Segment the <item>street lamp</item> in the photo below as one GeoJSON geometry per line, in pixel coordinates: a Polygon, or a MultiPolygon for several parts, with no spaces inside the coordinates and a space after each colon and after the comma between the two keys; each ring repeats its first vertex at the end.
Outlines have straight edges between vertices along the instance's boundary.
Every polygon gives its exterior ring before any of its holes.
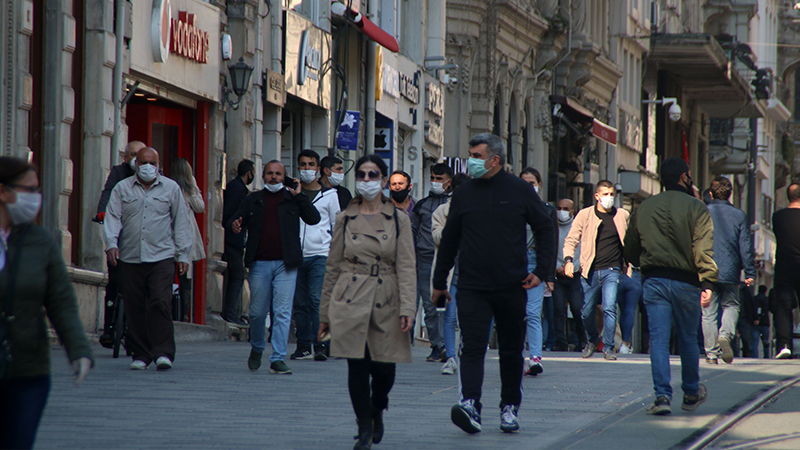
{"type": "Polygon", "coordinates": [[[240,57],[237,63],[228,65],[228,69],[230,74],[232,89],[228,89],[227,77],[225,77],[222,88],[223,96],[223,102],[227,102],[234,110],[238,109],[241,99],[247,92],[249,88],[251,76],[254,68],[245,63],[243,57],[240,57]],[[232,92],[238,97],[235,102],[230,100],[228,96],[232,92]]]}

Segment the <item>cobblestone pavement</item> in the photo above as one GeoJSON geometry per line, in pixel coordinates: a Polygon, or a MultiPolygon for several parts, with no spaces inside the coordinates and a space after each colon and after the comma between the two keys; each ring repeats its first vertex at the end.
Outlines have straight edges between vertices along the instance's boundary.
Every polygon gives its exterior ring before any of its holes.
{"type": "MultiPolygon", "coordinates": [[[[250,344],[237,342],[179,344],[174,369],[165,372],[128,370],[129,358],[112,359],[110,350],[95,346],[96,365],[82,387],[74,387],[60,348],[54,351],[53,387],[37,437],[37,449],[111,448],[204,449],[352,449],[356,426],[346,387],[346,362],[342,360],[314,361],[288,361],[294,375],[271,375],[266,364],[255,374],[246,368],[250,344]]],[[[709,401],[692,414],[680,411],[679,359],[672,359],[675,391],[671,416],[656,418],[644,415],[643,409],[653,398],[648,355],[621,355],[616,362],[607,362],[599,355],[584,361],[578,353],[545,352],[543,375],[523,379],[525,393],[520,413],[521,433],[505,434],[499,430],[499,373],[496,351],[488,350],[483,395],[483,433],[467,435],[450,423],[449,410],[457,398],[457,377],[440,375],[441,364],[424,362],[429,349],[415,346],[413,364],[398,364],[396,383],[391,393],[390,408],[385,414],[386,435],[376,449],[412,449],[668,448],[717,419],[719,414],[778,379],[800,372],[800,365],[792,361],[737,359],[733,365],[710,366],[701,361],[701,377],[709,386],[709,401]]]]}

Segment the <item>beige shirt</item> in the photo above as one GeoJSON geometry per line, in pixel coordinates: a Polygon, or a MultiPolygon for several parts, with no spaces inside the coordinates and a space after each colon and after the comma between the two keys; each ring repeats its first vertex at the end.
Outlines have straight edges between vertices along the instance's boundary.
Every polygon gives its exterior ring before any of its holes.
{"type": "Polygon", "coordinates": [[[116,185],[111,194],[104,222],[104,238],[107,249],[118,248],[122,262],[138,264],[157,262],[172,258],[188,263],[193,239],[185,202],[180,188],[176,182],[160,174],[149,189],[145,189],[136,175],[123,180],[116,185]]]}

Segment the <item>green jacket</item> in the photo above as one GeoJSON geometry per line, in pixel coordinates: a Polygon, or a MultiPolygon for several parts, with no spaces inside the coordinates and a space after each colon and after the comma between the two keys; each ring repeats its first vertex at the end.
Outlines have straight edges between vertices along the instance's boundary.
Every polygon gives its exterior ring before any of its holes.
{"type": "Polygon", "coordinates": [[[707,288],[711,288],[711,284],[718,280],[718,268],[713,259],[713,222],[707,207],[699,200],[680,191],[668,190],[649,198],[636,208],[631,216],[624,244],[625,260],[636,266],[640,266],[643,275],[669,278],[687,282],[707,288]]]}
{"type": "Polygon", "coordinates": [[[24,234],[19,265],[15,268],[16,282],[14,290],[13,313],[15,318],[9,325],[13,359],[7,378],[14,378],[44,376],[50,373],[50,347],[47,318],[51,322],[66,350],[70,361],[83,357],[92,358],[90,346],[80,318],[76,295],[68,275],[59,247],[51,235],[44,229],[35,225],[21,225],[13,228],[9,237],[5,268],[0,273],[0,296],[5,297],[15,255],[20,249],[20,237],[23,229],[28,229],[24,234]]]}

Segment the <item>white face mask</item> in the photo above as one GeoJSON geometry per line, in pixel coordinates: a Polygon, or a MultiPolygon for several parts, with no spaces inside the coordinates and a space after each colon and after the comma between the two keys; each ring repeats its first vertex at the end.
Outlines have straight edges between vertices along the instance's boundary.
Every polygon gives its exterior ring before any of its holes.
{"type": "Polygon", "coordinates": [[[317,172],[314,170],[300,170],[299,173],[299,178],[301,182],[305,184],[309,184],[315,181],[317,177],[317,172]]]}
{"type": "Polygon", "coordinates": [[[128,162],[130,168],[135,172],[136,172],[137,167],[136,163],[136,159],[134,158],[135,159],[131,159],[129,163],[128,162]]]}
{"type": "Polygon", "coordinates": [[[342,182],[344,178],[344,174],[342,173],[338,173],[332,172],[328,179],[332,187],[333,186],[337,186],[342,182]]]}
{"type": "Polygon", "coordinates": [[[369,201],[374,199],[382,190],[381,181],[356,181],[356,193],[361,196],[365,199],[369,201]]]}
{"type": "Polygon", "coordinates": [[[144,164],[137,167],[138,176],[143,182],[148,183],[152,182],[156,178],[158,171],[157,166],[150,164],[144,164]]]}
{"type": "Polygon", "coordinates": [[[570,212],[568,211],[558,210],[557,213],[557,217],[560,222],[567,222],[571,219],[570,212]]]}
{"type": "Polygon", "coordinates": [[[444,187],[442,182],[431,182],[431,192],[435,194],[440,195],[444,193],[445,191],[444,187]]]}
{"type": "Polygon", "coordinates": [[[42,194],[38,193],[16,192],[16,203],[6,203],[6,207],[8,211],[13,224],[16,225],[31,223],[39,213],[42,201],[42,194]]]}
{"type": "Polygon", "coordinates": [[[600,198],[600,205],[607,211],[608,211],[613,207],[614,203],[614,197],[612,196],[605,196],[600,198]]]}
{"type": "Polygon", "coordinates": [[[537,194],[538,195],[540,191],[538,184],[537,186],[534,186],[534,190],[537,194]]]}
{"type": "Polygon", "coordinates": [[[275,193],[283,189],[284,185],[280,183],[274,184],[269,184],[269,183],[264,185],[264,188],[268,190],[269,192],[274,193],[275,193]]]}

